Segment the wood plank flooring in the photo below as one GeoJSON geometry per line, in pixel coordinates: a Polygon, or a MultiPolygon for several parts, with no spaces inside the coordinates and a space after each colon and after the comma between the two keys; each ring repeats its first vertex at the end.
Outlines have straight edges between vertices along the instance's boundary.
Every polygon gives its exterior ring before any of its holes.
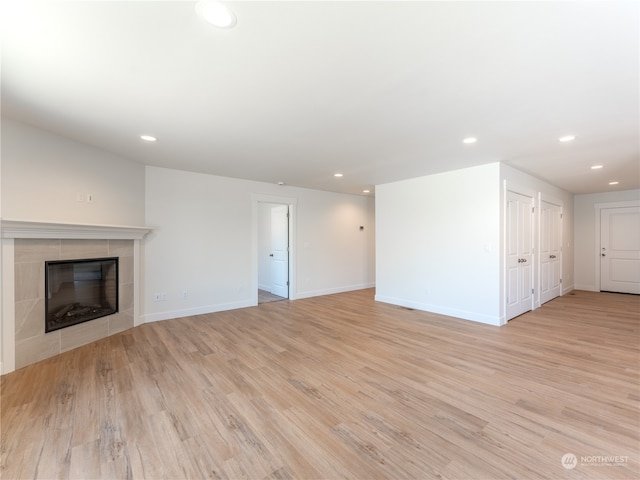
{"type": "Polygon", "coordinates": [[[301,300],[268,303],[250,308],[147,324],[2,376],[1,382],[0,476],[4,479],[82,479],[95,478],[198,479],[202,478],[297,479],[638,479],[640,438],[639,341],[640,297],[578,291],[559,298],[498,328],[375,302],[373,289],[301,300]],[[575,454],[575,468],[564,468],[562,456],[575,454]]]}
{"type": "Polygon", "coordinates": [[[280,301],[287,300],[287,298],[276,295],[273,294],[268,291],[260,289],[258,291],[258,304],[266,303],[276,301],[280,301]]]}

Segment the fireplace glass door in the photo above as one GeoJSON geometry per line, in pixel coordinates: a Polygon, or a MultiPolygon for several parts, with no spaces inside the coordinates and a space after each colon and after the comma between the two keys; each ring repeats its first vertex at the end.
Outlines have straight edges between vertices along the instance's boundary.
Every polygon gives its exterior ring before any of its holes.
{"type": "Polygon", "coordinates": [[[118,257],[109,258],[51,261],[45,262],[45,275],[46,307],[45,332],[49,332],[112,314],[118,312],[118,257]]]}

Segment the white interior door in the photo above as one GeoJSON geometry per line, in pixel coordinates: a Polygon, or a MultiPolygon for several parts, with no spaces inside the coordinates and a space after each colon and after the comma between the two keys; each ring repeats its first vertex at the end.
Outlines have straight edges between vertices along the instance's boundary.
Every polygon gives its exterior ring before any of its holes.
{"type": "Polygon", "coordinates": [[[600,241],[601,251],[601,280],[600,291],[640,294],[640,207],[621,207],[619,208],[605,208],[601,210],[601,237],[600,241]]]}
{"type": "Polygon", "coordinates": [[[559,296],[561,292],[561,268],[562,264],[561,257],[562,233],[561,207],[546,202],[542,202],[540,216],[540,250],[539,254],[540,262],[540,304],[545,303],[559,296]]]}
{"type": "Polygon", "coordinates": [[[288,273],[289,269],[288,262],[289,238],[288,205],[281,205],[271,208],[271,251],[270,255],[271,261],[271,293],[285,298],[289,298],[289,282],[288,273]]]}
{"type": "Polygon", "coordinates": [[[532,264],[533,256],[532,233],[533,207],[533,198],[509,191],[507,195],[506,218],[506,308],[505,314],[507,320],[515,317],[532,309],[533,295],[532,283],[533,273],[532,264]]]}

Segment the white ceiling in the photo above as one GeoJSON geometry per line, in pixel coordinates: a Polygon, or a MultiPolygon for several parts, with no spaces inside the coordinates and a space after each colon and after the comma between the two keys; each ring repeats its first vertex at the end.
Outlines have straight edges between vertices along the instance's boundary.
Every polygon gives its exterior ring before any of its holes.
{"type": "Polygon", "coordinates": [[[377,184],[497,161],[506,163],[576,194],[640,188],[639,2],[521,2],[229,1],[238,18],[236,28],[222,31],[204,23],[194,12],[194,2],[136,1],[31,2],[23,0],[2,0],[2,114],[147,164],[324,190],[358,194],[377,184]],[[156,144],[142,143],[140,133],[158,136],[156,144]],[[558,136],[576,134],[574,143],[559,143],[558,136]],[[475,145],[463,145],[462,138],[472,135],[479,139],[475,145]],[[590,170],[593,164],[605,165],[600,171],[590,170]]]}

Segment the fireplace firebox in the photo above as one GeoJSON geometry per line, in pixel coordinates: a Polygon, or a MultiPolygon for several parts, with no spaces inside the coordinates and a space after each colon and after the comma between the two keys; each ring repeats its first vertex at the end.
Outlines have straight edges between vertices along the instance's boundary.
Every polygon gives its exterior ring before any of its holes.
{"type": "Polygon", "coordinates": [[[52,261],[45,261],[45,332],[50,332],[105,316],[118,313],[118,257],[105,258],[52,261]]]}

